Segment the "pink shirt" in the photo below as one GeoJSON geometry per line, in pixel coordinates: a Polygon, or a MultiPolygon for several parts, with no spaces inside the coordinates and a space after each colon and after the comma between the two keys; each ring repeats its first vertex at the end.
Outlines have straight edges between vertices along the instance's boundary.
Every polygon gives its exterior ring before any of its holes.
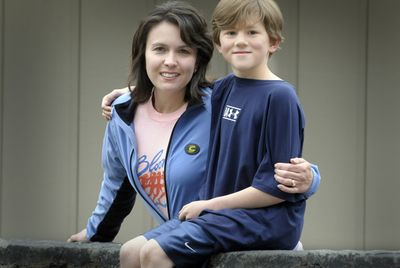
{"type": "Polygon", "coordinates": [[[176,122],[186,109],[187,105],[186,103],[176,111],[171,113],[160,113],[155,110],[151,99],[143,104],[139,104],[136,111],[134,119],[135,132],[138,145],[138,174],[142,187],[164,215],[168,218],[168,209],[165,191],[164,174],[164,168],[166,153],[172,130],[176,122]]]}

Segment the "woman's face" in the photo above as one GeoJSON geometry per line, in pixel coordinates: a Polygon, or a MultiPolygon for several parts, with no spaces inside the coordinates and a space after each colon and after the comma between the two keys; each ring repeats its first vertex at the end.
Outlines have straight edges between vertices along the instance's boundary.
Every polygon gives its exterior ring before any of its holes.
{"type": "Polygon", "coordinates": [[[172,96],[177,94],[185,94],[185,90],[192,77],[195,70],[197,51],[182,41],[179,28],[175,25],[165,21],[158,24],[151,29],[148,35],[147,39],[145,56],[146,62],[146,68],[147,74],[157,91],[168,94],[172,96]]]}

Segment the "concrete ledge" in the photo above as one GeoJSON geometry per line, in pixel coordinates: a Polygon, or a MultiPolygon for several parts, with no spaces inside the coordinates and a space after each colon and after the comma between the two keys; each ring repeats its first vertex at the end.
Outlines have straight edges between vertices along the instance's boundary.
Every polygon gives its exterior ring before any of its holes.
{"type": "Polygon", "coordinates": [[[233,267],[254,268],[264,267],[273,268],[291,267],[302,268],[310,267],[345,268],[381,268],[385,267],[396,268],[400,268],[400,251],[366,251],[344,250],[337,251],[331,250],[315,250],[293,251],[284,251],[259,251],[233,252],[226,254],[221,254],[214,256],[211,260],[210,267],[217,268],[229,268],[233,267]]]}
{"type": "Polygon", "coordinates": [[[59,268],[76,268],[80,267],[95,268],[106,267],[115,268],[119,267],[119,254],[120,244],[110,243],[68,243],[60,241],[41,241],[19,240],[4,240],[0,239],[0,268],[40,268],[44,267],[59,268]]]}
{"type": "MultiPolygon", "coordinates": [[[[95,268],[105,267],[108,268],[119,267],[119,252],[120,244],[112,243],[69,243],[58,241],[4,240],[0,239],[0,268],[42,268],[46,267],[57,268],[76,268],[80,267],[95,268]]],[[[271,268],[294,267],[300,268],[311,267],[351,267],[356,268],[383,267],[400,268],[400,251],[365,251],[343,250],[338,251],[330,250],[307,250],[303,251],[257,251],[235,252],[219,254],[211,258],[209,268],[246,268],[267,267],[271,268]]]]}

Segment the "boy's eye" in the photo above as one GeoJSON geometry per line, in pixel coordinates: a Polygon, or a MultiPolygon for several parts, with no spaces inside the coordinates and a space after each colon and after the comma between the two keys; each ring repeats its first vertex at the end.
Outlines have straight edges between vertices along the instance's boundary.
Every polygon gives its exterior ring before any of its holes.
{"type": "Polygon", "coordinates": [[[236,33],[236,31],[230,30],[225,30],[223,33],[224,35],[229,36],[234,36],[236,33]]]}
{"type": "Polygon", "coordinates": [[[254,30],[250,30],[249,33],[250,35],[254,35],[258,33],[258,32],[254,30]]]}

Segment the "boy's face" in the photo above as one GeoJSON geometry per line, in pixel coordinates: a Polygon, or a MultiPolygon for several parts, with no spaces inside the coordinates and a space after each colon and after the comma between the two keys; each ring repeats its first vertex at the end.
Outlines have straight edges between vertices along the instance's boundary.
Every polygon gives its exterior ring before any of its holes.
{"type": "Polygon", "coordinates": [[[279,42],[271,43],[267,32],[264,25],[260,22],[250,24],[237,26],[220,31],[220,45],[217,46],[218,51],[222,54],[226,61],[230,63],[235,74],[236,75],[244,78],[263,79],[268,71],[268,66],[267,66],[269,55],[277,50],[279,42]]]}

